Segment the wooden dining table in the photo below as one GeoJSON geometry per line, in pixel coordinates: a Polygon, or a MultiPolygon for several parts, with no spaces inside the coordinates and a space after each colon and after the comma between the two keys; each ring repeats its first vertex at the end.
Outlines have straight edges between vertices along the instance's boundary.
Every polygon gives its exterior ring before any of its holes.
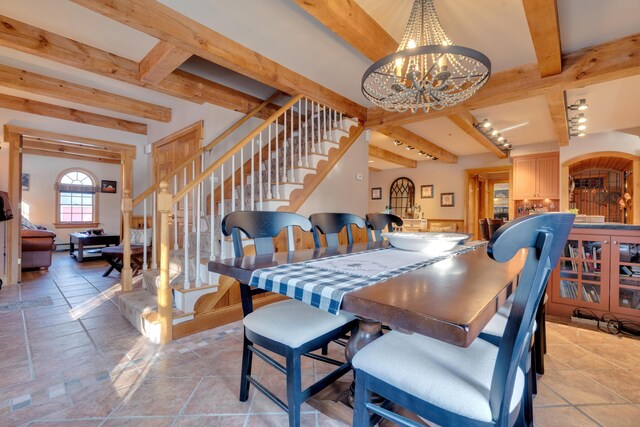
{"type": "MultiPolygon", "coordinates": [[[[486,245],[473,250],[345,294],[340,308],[356,315],[359,320],[358,330],[351,337],[345,349],[346,360],[351,360],[357,351],[378,337],[382,335],[382,322],[401,331],[426,335],[462,347],[470,345],[514,290],[526,257],[526,250],[522,250],[510,261],[503,263],[496,262],[487,255],[486,245]]],[[[209,261],[209,271],[236,278],[240,283],[248,284],[255,270],[287,264],[311,261],[342,254],[352,254],[389,247],[387,240],[332,248],[301,250],[264,255],[256,255],[209,261]]],[[[342,388],[340,397],[330,396],[324,391],[315,396],[308,403],[330,416],[350,423],[351,409],[342,403],[352,402],[348,389],[342,388]]]]}
{"type": "MultiPolygon", "coordinates": [[[[466,347],[476,338],[514,289],[514,281],[524,265],[526,251],[521,251],[510,261],[501,264],[493,260],[486,254],[486,246],[461,254],[410,272],[346,294],[340,308],[363,318],[385,323],[402,330],[419,333],[459,346],[466,347]]],[[[301,250],[264,255],[256,255],[209,261],[209,271],[236,278],[239,282],[247,284],[255,270],[286,264],[316,260],[340,254],[349,254],[388,247],[386,240],[331,248],[301,250]]]]}

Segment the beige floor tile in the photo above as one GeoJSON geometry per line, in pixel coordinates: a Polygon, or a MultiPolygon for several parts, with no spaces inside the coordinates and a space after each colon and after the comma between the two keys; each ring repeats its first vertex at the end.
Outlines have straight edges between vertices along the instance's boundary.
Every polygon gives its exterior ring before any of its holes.
{"type": "Polygon", "coordinates": [[[247,418],[247,415],[243,415],[239,416],[182,416],[177,418],[173,426],[176,427],[243,427],[247,418]]]}
{"type": "Polygon", "coordinates": [[[77,333],[84,333],[84,330],[81,324],[77,320],[60,324],[44,327],[42,328],[30,329],[28,336],[31,341],[39,341],[45,339],[51,339],[77,333]]]}
{"type": "Polygon", "coordinates": [[[637,427],[640,423],[640,407],[636,405],[593,405],[591,406],[579,406],[578,408],[601,425],[609,427],[637,427]]]}
{"type": "Polygon", "coordinates": [[[32,380],[30,373],[29,365],[28,361],[23,361],[16,364],[0,368],[0,389],[5,387],[9,387],[25,382],[32,380]]]}
{"type": "Polygon", "coordinates": [[[613,392],[596,382],[577,372],[565,370],[562,370],[553,372],[549,371],[538,380],[543,384],[547,386],[568,402],[572,404],[589,404],[612,403],[629,403],[623,397],[613,392]]]}
{"type": "Polygon", "coordinates": [[[14,348],[25,348],[25,335],[23,331],[18,331],[10,335],[3,337],[0,341],[0,351],[6,350],[14,348]]]}
{"type": "Polygon", "coordinates": [[[545,385],[538,381],[537,390],[537,395],[535,396],[533,401],[534,407],[554,406],[565,405],[569,405],[569,403],[558,394],[545,385]]]}
{"type": "Polygon", "coordinates": [[[617,340],[615,340],[607,344],[587,345],[581,345],[581,347],[609,361],[617,367],[633,369],[640,366],[640,348],[636,351],[629,351],[629,343],[617,340]]]}
{"type": "Polygon", "coordinates": [[[104,421],[100,419],[86,419],[82,420],[64,419],[59,420],[48,420],[36,421],[29,424],[29,426],[54,427],[97,427],[104,421]]]}
{"type": "Polygon", "coordinates": [[[152,416],[162,416],[177,415],[188,399],[201,379],[195,378],[153,378],[147,379],[137,388],[128,394],[126,398],[120,406],[114,411],[113,416],[131,416],[135,415],[152,416]]]}
{"type": "Polygon", "coordinates": [[[121,418],[108,418],[101,427],[168,427],[172,425],[175,417],[125,417],[121,418]]]}
{"type": "Polygon", "coordinates": [[[20,363],[21,362],[28,361],[28,357],[27,352],[25,346],[16,347],[0,351],[0,368],[2,368],[20,363]]]}
{"type": "Polygon", "coordinates": [[[204,377],[195,391],[183,413],[187,415],[248,414],[251,407],[251,399],[245,402],[240,402],[238,398],[239,394],[240,376],[235,376],[213,377],[204,377]]]}
{"type": "Polygon", "coordinates": [[[610,369],[616,367],[612,362],[593,353],[577,345],[570,345],[560,344],[556,345],[547,343],[547,355],[559,362],[569,366],[574,369],[610,369]]]}
{"type": "Polygon", "coordinates": [[[570,406],[564,406],[562,407],[555,407],[537,408],[534,413],[534,423],[536,427],[596,427],[598,425],[582,413],[575,408],[570,406]]]}
{"type": "MultiPolygon", "coordinates": [[[[249,416],[247,424],[247,427],[280,427],[288,425],[288,415],[286,414],[281,415],[277,414],[259,414],[249,416]]],[[[300,427],[315,427],[317,423],[317,419],[316,414],[301,414],[300,427]]]]}
{"type": "Polygon", "coordinates": [[[624,369],[614,369],[610,370],[585,370],[579,371],[584,375],[590,378],[614,392],[622,396],[626,399],[634,403],[640,403],[640,383],[638,380],[638,373],[624,369]]]}

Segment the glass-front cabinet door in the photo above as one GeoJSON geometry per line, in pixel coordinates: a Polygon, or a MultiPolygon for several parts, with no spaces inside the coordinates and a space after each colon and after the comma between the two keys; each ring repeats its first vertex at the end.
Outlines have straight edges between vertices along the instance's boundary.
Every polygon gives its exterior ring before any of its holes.
{"type": "Polygon", "coordinates": [[[640,316],[640,238],[620,236],[612,236],[611,256],[612,260],[611,267],[611,310],[638,316],[640,316]]]}
{"type": "Polygon", "coordinates": [[[608,274],[610,257],[610,243],[608,237],[593,235],[571,235],[564,248],[559,264],[559,282],[555,291],[554,300],[560,303],[607,310],[608,306],[609,280],[608,274]]]}

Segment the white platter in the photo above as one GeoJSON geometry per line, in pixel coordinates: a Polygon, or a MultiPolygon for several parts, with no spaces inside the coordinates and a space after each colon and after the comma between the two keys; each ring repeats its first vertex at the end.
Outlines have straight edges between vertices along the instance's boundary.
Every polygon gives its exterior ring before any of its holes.
{"type": "Polygon", "coordinates": [[[380,234],[384,237],[387,238],[392,246],[396,248],[411,251],[430,253],[438,253],[447,251],[452,249],[457,245],[462,243],[470,237],[468,234],[458,233],[436,232],[387,232],[380,234]]]}

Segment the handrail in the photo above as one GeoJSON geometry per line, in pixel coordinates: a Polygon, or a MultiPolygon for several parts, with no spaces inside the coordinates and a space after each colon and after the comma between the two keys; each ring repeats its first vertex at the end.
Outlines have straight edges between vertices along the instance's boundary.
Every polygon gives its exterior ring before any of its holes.
{"type": "MultiPolygon", "coordinates": [[[[261,104],[237,121],[211,142],[204,147],[200,148],[191,156],[172,169],[133,200],[133,206],[136,206],[158,189],[160,182],[169,180],[169,178],[177,173],[190,163],[197,159],[204,151],[211,151],[216,145],[267,106],[277,97],[281,95],[282,91],[275,91],[268,99],[264,100],[261,104]]],[[[268,120],[271,120],[271,116],[268,120]]]]}
{"type": "Polygon", "coordinates": [[[246,143],[258,135],[265,129],[272,124],[272,122],[287,111],[301,99],[305,96],[301,94],[298,94],[291,99],[253,131],[246,136],[236,144],[233,148],[229,150],[212,164],[199,174],[197,178],[193,180],[174,195],[172,203],[176,203],[182,199],[188,192],[192,191],[195,187],[206,179],[208,179],[211,173],[216,170],[219,166],[242,149],[246,143]]]}

